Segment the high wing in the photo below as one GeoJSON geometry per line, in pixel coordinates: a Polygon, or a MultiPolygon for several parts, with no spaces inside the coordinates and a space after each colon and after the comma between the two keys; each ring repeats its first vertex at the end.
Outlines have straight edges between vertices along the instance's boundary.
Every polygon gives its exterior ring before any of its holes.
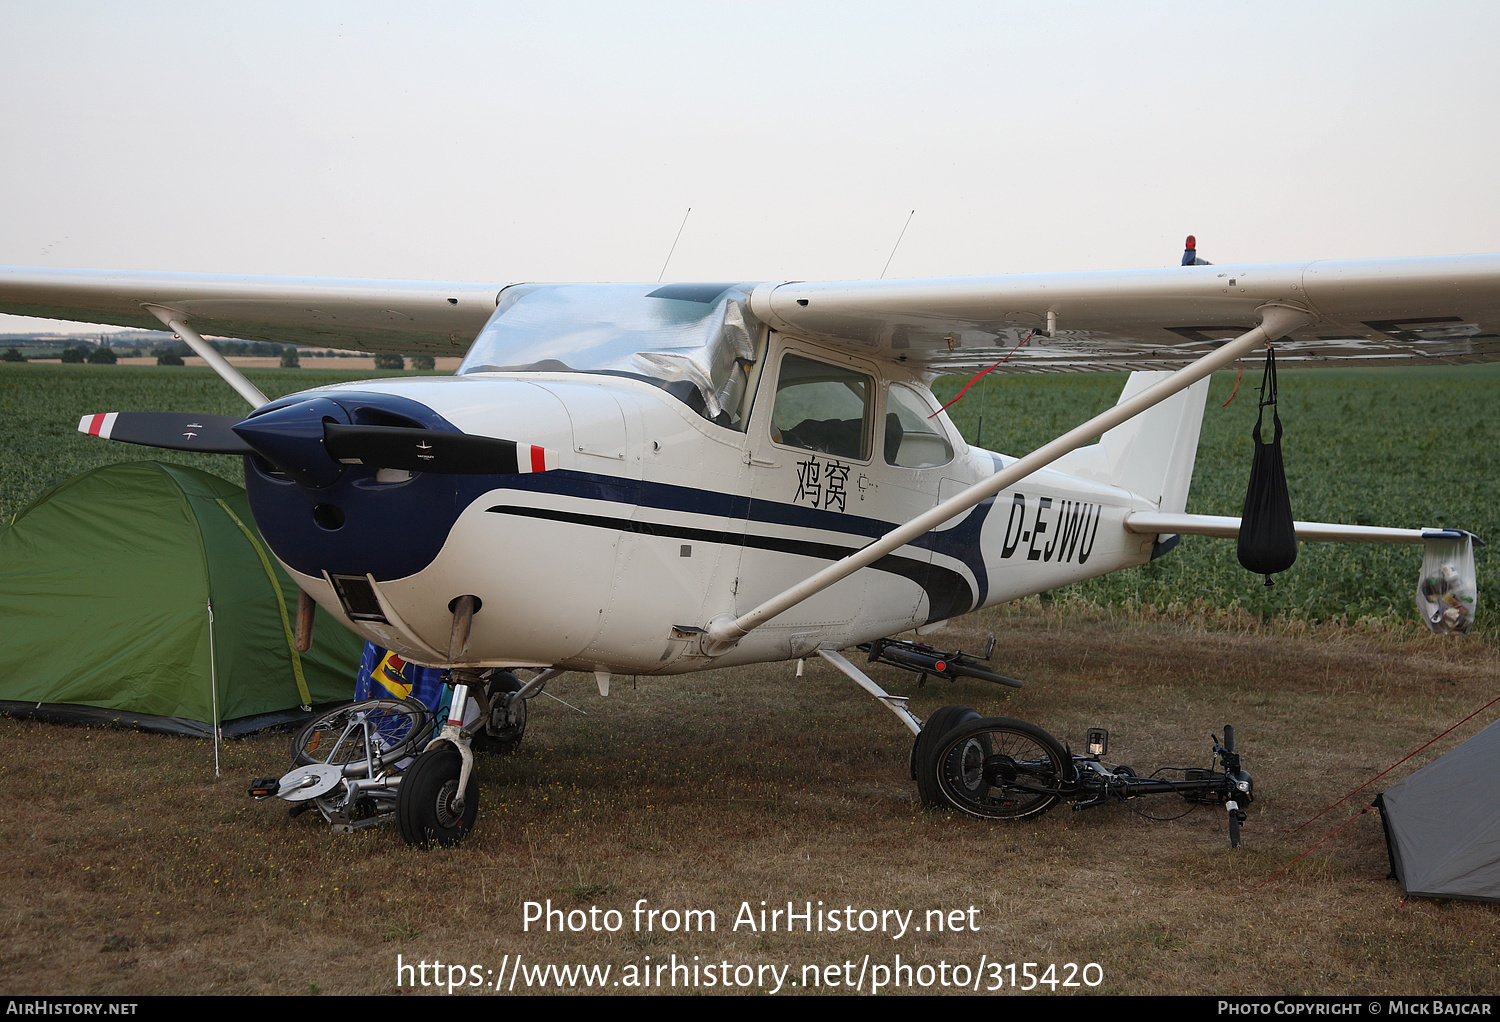
{"type": "Polygon", "coordinates": [[[262,276],[0,266],[0,313],[159,330],[165,319],[152,308],[174,313],[199,333],[254,340],[395,353],[457,354],[463,352],[493,313],[501,284],[262,276]]]}
{"type": "Polygon", "coordinates": [[[1277,360],[1305,366],[1323,363],[1382,365],[1483,362],[1500,359],[1500,254],[1432,258],[1176,267],[1153,269],[914,280],[763,285],[752,294],[751,307],[756,316],[776,329],[939,373],[985,367],[1015,349],[1000,371],[1024,372],[1176,369],[1258,324],[1261,308],[1279,306],[1311,312],[1315,320],[1277,342],[1277,360]]]}
{"type": "MultiPolygon", "coordinates": [[[[1256,325],[1267,306],[1306,311],[1313,321],[1278,342],[1278,357],[1293,364],[1456,364],[1500,360],[1500,254],[1430,258],[1176,267],[1153,269],[905,280],[745,285],[752,314],[775,329],[935,374],[984,367],[1015,350],[1000,371],[1025,372],[1169,369],[1181,367],[1256,325]]],[[[503,283],[458,283],[0,267],[0,313],[158,329],[169,312],[201,334],[403,353],[456,353],[466,348],[494,312],[503,283]]]]}

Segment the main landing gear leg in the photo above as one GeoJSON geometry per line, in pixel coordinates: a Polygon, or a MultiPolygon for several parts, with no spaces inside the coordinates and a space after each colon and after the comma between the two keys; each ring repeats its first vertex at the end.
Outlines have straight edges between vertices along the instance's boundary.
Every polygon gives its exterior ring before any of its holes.
{"type": "Polygon", "coordinates": [[[894,713],[914,736],[911,758],[911,775],[917,782],[919,795],[924,805],[930,808],[951,808],[947,798],[939,789],[935,778],[937,773],[934,760],[939,739],[957,726],[979,718],[978,712],[966,706],[945,706],[938,709],[925,723],[906,708],[909,697],[890,695],[838,652],[820,649],[817,654],[858,684],[894,713]]]}
{"type": "Polygon", "coordinates": [[[862,672],[838,652],[824,649],[819,649],[817,654],[862,687],[896,715],[915,737],[922,731],[922,722],[907,710],[908,696],[893,696],[885,692],[877,683],[862,672]]]}

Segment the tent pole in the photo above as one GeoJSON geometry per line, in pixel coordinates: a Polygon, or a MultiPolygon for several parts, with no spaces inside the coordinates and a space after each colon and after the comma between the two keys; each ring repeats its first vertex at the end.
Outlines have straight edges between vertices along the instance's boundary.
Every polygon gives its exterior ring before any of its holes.
{"type": "Polygon", "coordinates": [[[217,696],[214,632],[214,620],[211,596],[206,603],[209,627],[211,698],[214,758],[216,780],[220,778],[220,751],[219,747],[221,734],[217,696]]]}

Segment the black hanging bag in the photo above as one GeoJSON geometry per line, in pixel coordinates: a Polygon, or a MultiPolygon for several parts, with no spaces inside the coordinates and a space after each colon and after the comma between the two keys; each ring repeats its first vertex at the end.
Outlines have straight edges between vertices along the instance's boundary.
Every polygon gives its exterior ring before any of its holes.
{"type": "Polygon", "coordinates": [[[1238,539],[1238,559],[1245,569],[1266,576],[1266,586],[1274,584],[1270,576],[1289,568],[1297,559],[1297,544],[1281,449],[1282,427],[1277,410],[1277,385],[1273,351],[1268,349],[1263,378],[1259,411],[1253,433],[1255,450],[1238,539]],[[1264,411],[1268,406],[1272,409],[1274,433],[1270,444],[1262,440],[1262,422],[1264,411]]]}

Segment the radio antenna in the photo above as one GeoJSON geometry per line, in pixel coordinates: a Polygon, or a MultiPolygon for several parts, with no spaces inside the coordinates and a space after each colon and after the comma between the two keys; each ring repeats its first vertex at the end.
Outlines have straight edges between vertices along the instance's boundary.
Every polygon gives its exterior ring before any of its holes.
{"type": "Polygon", "coordinates": [[[886,273],[897,249],[903,238],[913,216],[915,211],[912,210],[898,237],[897,241],[890,254],[879,278],[883,280],[886,273]]]}
{"type": "Polygon", "coordinates": [[[665,271],[674,252],[692,208],[688,207],[676,236],[673,242],[658,278],[658,284],[664,277],[665,271]]]}

